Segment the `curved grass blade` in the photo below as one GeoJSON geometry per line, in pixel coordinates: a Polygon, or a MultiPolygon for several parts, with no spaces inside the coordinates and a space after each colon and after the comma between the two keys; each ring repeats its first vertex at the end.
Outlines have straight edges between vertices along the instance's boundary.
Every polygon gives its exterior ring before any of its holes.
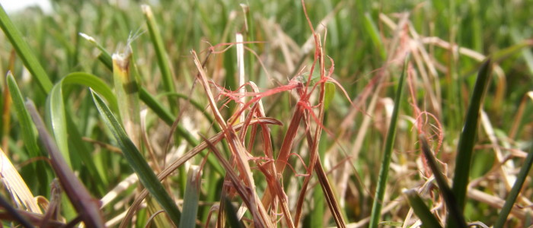
{"type": "Polygon", "coordinates": [[[409,54],[405,59],[402,73],[399,80],[398,87],[395,98],[394,110],[392,115],[388,132],[382,161],[380,170],[377,188],[374,199],[370,220],[370,228],[378,227],[380,216],[381,218],[381,209],[387,183],[389,169],[391,160],[391,156],[393,148],[395,138],[397,121],[398,121],[399,111],[401,104],[405,77],[407,73],[407,68],[409,60],[409,54]]]}
{"type": "Polygon", "coordinates": [[[109,105],[111,110],[116,113],[119,111],[117,99],[114,94],[112,90],[105,82],[95,75],[83,72],[75,72],[69,74],[61,80],[64,86],[75,84],[81,85],[89,87],[105,98],[109,105]]]}
{"type": "Polygon", "coordinates": [[[477,128],[479,120],[479,114],[485,93],[487,89],[492,71],[491,59],[487,59],[484,63],[479,71],[474,90],[471,99],[463,129],[459,140],[457,152],[452,191],[456,198],[460,209],[463,210],[465,205],[465,201],[471,162],[477,132],[477,128]]]}
{"type": "Polygon", "coordinates": [[[533,163],[533,147],[532,147],[526,158],[525,163],[523,164],[515,182],[508,196],[502,209],[499,214],[498,218],[494,226],[496,228],[500,228],[504,227],[505,223],[510,212],[513,207],[516,200],[520,192],[530,170],[533,163]]]}
{"type": "Polygon", "coordinates": [[[74,166],[75,167],[79,167],[79,165],[73,166],[74,161],[71,158],[68,147],[69,139],[66,120],[66,116],[64,104],[63,92],[63,88],[61,81],[60,83],[55,84],[47,98],[46,105],[46,119],[51,129],[57,145],[62,155],[65,159],[68,165],[72,170],[74,166]]]}
{"type": "Polygon", "coordinates": [[[47,132],[46,128],[35,107],[32,101],[30,100],[26,102],[26,106],[32,117],[35,125],[39,133],[41,142],[48,152],[50,157],[50,161],[53,168],[60,181],[62,186],[74,207],[87,227],[105,227],[103,218],[99,206],[98,200],[94,199],[73,172],[69,168],[58,147],[55,143],[51,135],[47,132]]]}
{"type": "Polygon", "coordinates": [[[66,116],[66,112],[64,100],[63,89],[68,86],[76,84],[89,87],[95,91],[102,93],[111,105],[114,111],[118,110],[117,100],[110,88],[100,79],[93,75],[86,73],[79,72],[69,74],[56,84],[52,89],[47,100],[47,112],[49,119],[56,141],[64,157],[71,168],[78,168],[81,161],[85,164],[91,176],[95,180],[97,188],[101,194],[105,193],[104,184],[105,176],[99,172],[94,162],[91,152],[85,147],[80,134],[70,116],[66,116]],[[76,153],[72,155],[69,151],[69,144],[76,149],[76,153]]]}
{"type": "Polygon", "coordinates": [[[143,186],[147,189],[163,208],[174,223],[175,224],[179,224],[181,214],[173,200],[167,192],[152,170],[133,143],[128,137],[125,131],[111,111],[109,109],[100,96],[96,92],[92,91],[91,92],[93,99],[104,121],[112,133],[119,146],[123,152],[124,156],[132,168],[138,176],[143,186]]]}
{"type": "Polygon", "coordinates": [[[22,60],[25,66],[31,73],[36,79],[41,89],[46,93],[50,91],[53,85],[50,79],[45,71],[37,59],[33,54],[30,48],[12,22],[5,11],[2,5],[0,3],[0,26],[22,60]]]}
{"type": "Polygon", "coordinates": [[[420,197],[416,191],[417,190],[410,189],[412,190],[404,190],[403,192],[406,197],[407,197],[409,204],[413,209],[415,213],[422,222],[422,227],[425,228],[437,228],[442,227],[441,225],[436,218],[431,212],[430,210],[420,197]]]}

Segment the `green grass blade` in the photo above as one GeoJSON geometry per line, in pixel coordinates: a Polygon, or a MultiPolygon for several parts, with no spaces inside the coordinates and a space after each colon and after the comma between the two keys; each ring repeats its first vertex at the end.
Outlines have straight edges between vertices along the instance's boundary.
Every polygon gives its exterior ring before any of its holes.
{"type": "MultiPolygon", "coordinates": [[[[209,123],[213,123],[215,121],[213,118],[203,105],[196,101],[190,98],[189,97],[189,96],[185,94],[175,93],[167,93],[161,95],[172,96],[179,98],[177,99],[182,99],[190,104],[198,111],[202,113],[209,123]]],[[[215,132],[220,132],[221,130],[219,126],[217,125],[213,125],[215,132]]]]}
{"type": "MultiPolygon", "coordinates": [[[[140,99],[158,115],[167,125],[171,126],[176,118],[175,116],[174,116],[149,93],[142,87],[139,92],[140,99]]],[[[199,144],[198,140],[186,129],[182,125],[178,125],[177,130],[178,134],[186,140],[190,145],[194,147],[199,144]]],[[[209,155],[208,161],[219,174],[224,174],[223,169],[215,158],[209,155]]],[[[212,118],[209,114],[205,112],[204,108],[197,103],[192,100],[187,99],[192,105],[200,111],[211,121],[212,118]]],[[[186,99],[186,96],[176,93],[169,93],[168,96],[176,96],[180,98],[186,99]]],[[[215,125],[214,127],[218,132],[219,127],[215,125]]],[[[227,151],[227,145],[223,148],[227,151]]],[[[203,154],[205,155],[205,151],[203,154]]]]}
{"type": "Polygon", "coordinates": [[[381,58],[381,60],[386,60],[387,56],[385,48],[381,39],[381,37],[377,28],[370,14],[369,13],[365,13],[364,22],[364,26],[366,31],[370,37],[379,54],[381,58]]]}
{"type": "Polygon", "coordinates": [[[479,113],[483,102],[483,98],[490,80],[492,69],[491,59],[487,59],[479,71],[474,90],[471,99],[463,129],[459,140],[456,158],[452,190],[457,200],[460,209],[463,210],[465,205],[466,192],[467,188],[474,145],[476,137],[479,118],[479,113]]]}
{"type": "MultiPolygon", "coordinates": [[[[177,118],[170,113],[162,104],[157,101],[155,97],[154,97],[143,88],[141,88],[139,92],[140,99],[162,119],[167,125],[171,126],[175,120],[177,118]]],[[[186,140],[193,147],[199,144],[198,140],[187,130],[181,125],[178,125],[177,130],[178,134],[186,140]]]]}
{"type": "Polygon", "coordinates": [[[447,180],[440,169],[432,151],[427,141],[423,135],[418,138],[420,138],[423,153],[439,187],[442,196],[448,209],[448,212],[451,218],[453,218],[453,223],[449,224],[456,227],[460,227],[464,228],[468,227],[465,219],[463,215],[463,211],[458,205],[454,195],[448,184],[447,180]]]}
{"type": "Polygon", "coordinates": [[[80,33],[78,34],[89,42],[96,46],[101,52],[98,56],[98,59],[110,70],[114,69],[113,68],[113,65],[111,56],[109,52],[100,44],[92,37],[88,35],[83,33],[80,33]]]}
{"type": "Polygon", "coordinates": [[[501,210],[494,226],[496,228],[500,228],[504,227],[505,223],[510,212],[513,207],[516,200],[520,192],[530,170],[533,163],[533,147],[532,147],[526,158],[525,162],[522,166],[515,182],[506,200],[504,205],[501,210]]]}
{"type": "Polygon", "coordinates": [[[199,179],[201,170],[199,166],[191,166],[187,175],[187,185],[185,190],[183,206],[183,215],[179,227],[189,228],[193,228],[195,227],[198,210],[199,197],[201,180],[199,179]]]}
{"type": "Polygon", "coordinates": [[[69,85],[76,84],[85,86],[89,87],[105,98],[109,104],[110,108],[113,112],[118,113],[118,104],[117,99],[112,90],[105,82],[95,75],[83,72],[75,72],[71,73],[62,79],[63,86],[67,86],[69,85]]]}
{"type": "Polygon", "coordinates": [[[409,54],[405,59],[402,73],[399,80],[398,87],[395,97],[395,101],[393,113],[391,119],[386,141],[383,157],[380,170],[379,175],[378,183],[374,199],[370,220],[370,228],[378,227],[380,216],[381,218],[381,210],[386,187],[393,148],[396,132],[396,126],[398,121],[399,111],[402,102],[403,87],[404,81],[407,73],[407,69],[409,60],[409,54]]]}
{"type": "Polygon", "coordinates": [[[156,115],[164,121],[167,125],[171,126],[176,118],[171,112],[167,109],[153,96],[143,87],[141,87],[139,92],[139,96],[142,101],[151,109],[155,112],[156,115]]]}
{"type": "MultiPolygon", "coordinates": [[[[521,50],[522,57],[524,60],[526,65],[529,70],[530,75],[532,75],[533,71],[533,54],[530,49],[525,49],[525,48],[521,50]]],[[[523,39],[521,34],[517,28],[516,27],[511,29],[511,37],[514,43],[520,43],[523,39]]]]}
{"type": "MultiPolygon", "coordinates": [[[[153,111],[168,125],[171,126],[176,118],[171,112],[167,109],[152,95],[143,87],[140,87],[139,92],[139,98],[153,111]]],[[[180,136],[184,138],[190,145],[194,147],[199,144],[198,140],[187,131],[182,125],[178,125],[177,131],[180,136]]],[[[108,52],[95,42],[94,42],[102,51],[99,57],[99,59],[109,70],[113,70],[112,65],[112,59],[108,52]]],[[[116,103],[116,99],[108,100],[108,101],[115,112],[114,103],[116,103]]],[[[215,166],[218,173],[223,173],[223,171],[219,164],[215,166]]],[[[107,92],[103,93],[100,91],[96,91],[100,94],[107,98],[110,97],[115,97],[113,96],[106,96],[107,92]]],[[[212,159],[209,160],[212,161],[212,159]]]]}
{"type": "MultiPolygon", "coordinates": [[[[143,87],[139,87],[139,99],[141,100],[164,121],[167,125],[171,126],[176,118],[171,112],[167,109],[152,95],[143,87]]],[[[102,52],[99,56],[99,60],[110,70],[113,70],[112,63],[112,58],[109,53],[99,44],[91,37],[85,35],[81,35],[85,38],[98,47],[102,52]]],[[[178,134],[186,140],[190,145],[194,147],[199,144],[198,140],[187,131],[182,125],[178,125],[177,130],[178,134]]],[[[104,94],[102,91],[95,90],[100,94],[107,98],[109,103],[111,107],[115,113],[120,113],[113,107],[118,107],[118,105],[115,106],[116,102],[116,98],[114,99],[108,99],[115,96],[109,96],[107,90],[104,94]]],[[[214,166],[218,173],[222,174],[223,170],[221,166],[217,163],[214,166]]],[[[212,164],[213,159],[209,159],[210,163],[212,164]]]]}
{"type": "Polygon", "coordinates": [[[80,33],[78,34],[89,42],[96,46],[102,53],[100,55],[104,56],[104,57],[109,64],[109,69],[111,69],[112,65],[111,66],[112,61],[111,60],[111,56],[109,52],[100,44],[92,37],[88,35],[83,33],[80,33]]]}
{"type": "MultiPolygon", "coordinates": [[[[14,109],[16,113],[17,118],[19,122],[22,135],[22,140],[28,152],[29,158],[35,158],[43,155],[37,143],[37,135],[30,115],[25,106],[23,97],[12,74],[9,71],[7,79],[7,82],[9,90],[13,103],[14,109]]],[[[50,180],[48,176],[46,166],[41,162],[36,163],[32,163],[31,166],[39,181],[40,182],[36,184],[41,187],[39,187],[39,192],[48,192],[50,180]]]]}
{"type": "Polygon", "coordinates": [[[102,80],[95,76],[87,73],[78,72],[70,74],[65,77],[53,87],[48,98],[47,113],[49,117],[49,122],[51,126],[59,148],[70,167],[78,169],[82,161],[86,165],[91,177],[94,178],[95,184],[100,194],[105,194],[104,182],[105,183],[105,175],[99,172],[95,164],[90,150],[85,146],[85,142],[82,141],[82,136],[79,132],[71,117],[66,115],[65,103],[62,89],[75,84],[89,87],[95,91],[105,95],[105,97],[112,106],[114,111],[118,110],[116,98],[111,90],[102,80]],[[69,144],[77,152],[72,154],[69,151],[69,144]],[[70,140],[64,140],[68,138],[70,140]]]}
{"type": "Polygon", "coordinates": [[[50,79],[45,71],[37,59],[33,54],[30,48],[23,38],[19,31],[17,30],[5,11],[2,5],[0,5],[0,26],[22,60],[25,66],[36,79],[41,89],[46,93],[47,93],[51,90],[53,85],[50,79]]]}
{"type": "Polygon", "coordinates": [[[49,125],[54,137],[59,150],[64,158],[71,169],[79,167],[79,165],[73,166],[74,161],[71,158],[69,151],[68,144],[69,140],[65,140],[69,138],[68,133],[66,120],[66,116],[63,97],[63,92],[62,83],[60,82],[55,84],[47,98],[46,107],[46,120],[49,125]]]}
{"type": "Polygon", "coordinates": [[[420,197],[416,191],[417,190],[410,189],[412,190],[407,190],[403,191],[404,194],[407,198],[410,206],[411,206],[415,213],[422,222],[422,227],[425,228],[437,228],[442,227],[442,226],[431,212],[430,210],[420,197]]]}
{"type": "MultiPolygon", "coordinates": [[[[141,5],[144,14],[149,32],[151,38],[153,43],[157,58],[160,69],[162,74],[163,84],[166,92],[175,92],[173,76],[169,63],[169,59],[158,27],[150,7],[147,5],[141,5]]],[[[176,107],[174,104],[172,107],[176,107]]]]}
{"type": "Polygon", "coordinates": [[[227,225],[231,228],[243,228],[245,227],[242,222],[241,222],[237,216],[237,209],[234,207],[229,198],[225,197],[224,200],[224,208],[225,212],[224,214],[226,217],[226,221],[227,225]]]}
{"type": "Polygon", "coordinates": [[[127,161],[138,176],[143,185],[152,195],[164,209],[175,224],[179,224],[181,214],[175,203],[159,181],[157,177],[146,161],[133,143],[128,137],[125,131],[118,121],[98,94],[93,91],[92,92],[93,99],[104,121],[112,133],[123,153],[123,154],[127,161]]]}
{"type": "Polygon", "coordinates": [[[17,116],[19,122],[20,122],[22,137],[25,146],[28,150],[30,157],[36,157],[41,156],[41,152],[38,145],[36,140],[37,136],[36,136],[34,127],[32,123],[30,115],[25,107],[24,102],[22,95],[12,74],[9,71],[7,81],[10,93],[17,116]]]}

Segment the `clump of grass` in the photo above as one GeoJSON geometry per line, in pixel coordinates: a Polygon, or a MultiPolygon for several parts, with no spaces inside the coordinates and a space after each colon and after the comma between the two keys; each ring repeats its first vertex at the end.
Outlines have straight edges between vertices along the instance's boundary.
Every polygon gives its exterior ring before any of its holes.
{"type": "MultiPolygon", "coordinates": [[[[155,6],[123,6],[94,2],[58,7],[52,16],[35,12],[43,20],[16,24],[0,9],[0,26],[11,44],[0,55],[10,60],[9,65],[0,60],[0,70],[6,65],[12,73],[3,83],[2,149],[23,178],[2,179],[10,184],[23,180],[29,190],[7,191],[1,199],[12,199],[12,205],[2,203],[0,215],[4,226],[11,222],[44,226],[76,225],[82,221],[87,226],[154,226],[306,227],[425,226],[464,226],[476,220],[495,227],[528,225],[529,185],[527,175],[532,159],[523,150],[530,137],[527,125],[530,121],[527,84],[531,72],[520,66],[529,66],[531,40],[523,40],[518,26],[511,27],[510,40],[491,35],[505,25],[489,9],[518,9],[505,17],[529,15],[528,8],[511,4],[501,8],[493,3],[481,7],[467,1],[458,1],[451,5],[422,3],[382,4],[343,1],[318,3],[262,1],[241,5],[225,2],[206,3],[163,1],[155,6]],[[141,26],[149,32],[134,38],[127,36],[141,26]],[[31,194],[40,196],[41,207],[27,212],[36,203],[31,194]],[[36,102],[37,110],[23,105],[27,97],[36,102]],[[119,47],[126,47],[126,55],[108,54],[119,47]],[[23,80],[23,66],[32,74],[30,82],[23,80]],[[487,57],[484,53],[491,53],[493,65],[481,63],[487,57]],[[39,110],[47,121],[45,126],[39,122],[39,110]],[[403,87],[404,79],[407,99],[399,95],[403,87]],[[22,197],[32,204],[16,205],[22,197]],[[49,186],[55,176],[61,185],[49,186]],[[471,40],[465,34],[471,30],[476,38],[471,40]],[[520,108],[509,105],[521,99],[520,108]],[[507,78],[506,71],[520,76],[507,78]],[[353,21],[352,13],[357,11],[358,19],[353,21]],[[405,52],[412,54],[407,64],[405,52]]],[[[2,170],[3,175],[17,176],[2,170]]]]}

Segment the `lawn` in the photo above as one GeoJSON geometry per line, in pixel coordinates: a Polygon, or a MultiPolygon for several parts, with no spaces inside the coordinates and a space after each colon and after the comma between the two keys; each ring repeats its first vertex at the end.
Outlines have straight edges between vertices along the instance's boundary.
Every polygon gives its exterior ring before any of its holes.
{"type": "Polygon", "coordinates": [[[190,1],[78,1],[54,0],[51,13],[35,8],[8,14],[0,9],[0,70],[5,76],[0,82],[1,98],[0,145],[2,188],[0,192],[0,219],[5,226],[57,227],[61,225],[95,227],[411,227],[527,227],[532,225],[533,185],[529,172],[533,159],[530,149],[533,135],[533,38],[533,0],[471,2],[464,0],[436,1],[228,1],[222,0],[190,1]]]}

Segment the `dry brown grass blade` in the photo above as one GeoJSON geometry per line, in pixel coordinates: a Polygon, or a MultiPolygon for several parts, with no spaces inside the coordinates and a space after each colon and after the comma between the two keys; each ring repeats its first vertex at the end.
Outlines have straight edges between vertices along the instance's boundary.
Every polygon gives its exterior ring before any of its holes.
{"type": "MultiPolygon", "coordinates": [[[[252,172],[248,162],[249,158],[249,153],[247,152],[243,142],[242,142],[233,128],[228,126],[217,107],[213,94],[208,83],[206,73],[195,52],[192,50],[193,59],[199,73],[199,80],[204,89],[209,102],[209,105],[217,122],[224,133],[230,149],[237,163],[236,165],[242,180],[247,187],[251,189],[255,189],[255,183],[253,179],[252,172]]],[[[268,217],[269,217],[264,206],[260,202],[258,197],[255,191],[251,191],[250,203],[248,208],[252,214],[256,225],[261,225],[265,227],[271,227],[272,225],[268,217]]],[[[244,110],[241,108],[240,113],[244,110]]]]}
{"type": "MultiPolygon", "coordinates": [[[[483,192],[476,189],[470,188],[469,188],[467,192],[468,197],[472,199],[489,205],[494,208],[501,209],[503,206],[505,202],[506,201],[500,198],[483,192]]],[[[516,217],[523,221],[525,221],[528,216],[528,213],[531,213],[531,210],[520,209],[517,207],[513,207],[511,210],[511,215],[516,217]]]]}
{"type": "MultiPolygon", "coordinates": [[[[172,140],[174,136],[174,132],[176,131],[179,125],[178,126],[179,123],[182,118],[182,116],[188,108],[190,104],[190,100],[195,87],[197,82],[198,74],[194,80],[188,95],[187,101],[183,107],[182,108],[179,114],[174,121],[172,125],[165,143],[164,151],[166,154],[169,150],[171,143],[172,140]]],[[[203,68],[204,67],[206,66],[210,56],[212,52],[211,51],[211,50],[207,52],[207,53],[202,64],[203,68]]],[[[165,161],[167,160],[163,161],[163,167],[167,166],[166,165],[165,161]]]]}
{"type": "MultiPolygon", "coordinates": [[[[306,132],[308,144],[310,148],[310,159],[306,173],[307,175],[304,179],[303,184],[298,198],[295,215],[296,227],[301,219],[303,205],[308,185],[313,175],[312,175],[315,165],[319,161],[318,148],[322,131],[322,125],[324,110],[325,82],[320,84],[320,92],[318,101],[319,105],[318,110],[319,108],[318,122],[313,135],[311,135],[309,131],[306,132]]],[[[317,51],[315,53],[314,59],[320,63],[320,69],[321,79],[325,77],[324,59],[324,55],[319,36],[316,34],[314,35],[315,41],[315,47],[317,51]]],[[[308,115],[304,115],[305,121],[303,121],[306,125],[306,129],[311,129],[310,122],[308,115]]],[[[304,94],[302,100],[310,95],[304,94]]],[[[304,11],[307,17],[306,9],[304,5],[304,11]]],[[[308,21],[311,27],[311,23],[307,16],[308,21]]],[[[328,182],[324,184],[326,184],[330,187],[328,182]]],[[[312,113],[312,110],[308,111],[312,113]]],[[[336,224],[342,227],[342,225],[336,224]]]]}
{"type": "MultiPolygon", "coordinates": [[[[307,175],[304,179],[304,182],[297,203],[295,219],[297,226],[300,219],[304,200],[308,185],[312,175],[313,170],[316,172],[327,202],[336,223],[338,227],[345,227],[346,225],[334,193],[323,168],[320,163],[320,158],[318,154],[318,150],[322,131],[324,115],[324,108],[325,88],[326,78],[332,75],[334,68],[333,60],[328,75],[326,75],[325,62],[325,56],[321,40],[319,34],[316,33],[310,20],[303,0],[302,0],[303,10],[310,28],[313,32],[315,48],[314,62],[310,74],[313,72],[314,65],[318,60],[321,82],[319,85],[318,112],[318,116],[314,134],[310,136],[310,132],[307,132],[308,143],[310,146],[310,160],[308,166],[307,175]]],[[[304,94],[304,98],[308,98],[311,94],[304,94]]],[[[309,114],[314,115],[312,110],[309,110],[309,114]]],[[[305,127],[310,129],[309,124],[305,127]]],[[[303,121],[307,124],[310,121],[303,121]]]]}
{"type": "Polygon", "coordinates": [[[504,163],[504,155],[498,144],[498,140],[495,133],[494,129],[491,124],[486,112],[482,110],[480,115],[481,119],[481,124],[484,130],[492,145],[497,162],[497,164],[504,164],[499,167],[499,172],[500,176],[503,180],[502,181],[505,187],[505,190],[509,192],[512,187],[512,184],[515,182],[516,176],[509,175],[514,169],[512,160],[504,163]]]}
{"type": "MultiPolygon", "coordinates": [[[[263,148],[264,154],[268,160],[265,164],[258,164],[258,168],[265,176],[269,192],[274,192],[278,199],[270,205],[270,211],[274,212],[278,211],[278,205],[281,210],[284,218],[286,222],[286,226],[290,228],[294,227],[294,223],[287,202],[283,188],[277,178],[278,173],[275,166],[271,142],[272,142],[270,128],[265,124],[259,124],[262,129],[261,134],[262,132],[263,148]]],[[[261,117],[266,117],[262,102],[263,101],[259,100],[253,109],[256,116],[261,117]]],[[[259,93],[259,90],[257,86],[254,82],[249,82],[252,89],[255,93],[259,93]]],[[[258,126],[254,125],[252,130],[251,137],[255,137],[255,133],[258,126]]],[[[271,218],[271,219],[276,220],[275,212],[271,218]]],[[[250,139],[250,144],[253,144],[254,140],[250,139]]]]}
{"type": "Polygon", "coordinates": [[[223,156],[219,150],[206,138],[202,137],[204,142],[206,142],[209,148],[217,158],[225,169],[226,171],[226,176],[231,182],[233,187],[238,193],[241,197],[243,201],[251,212],[254,217],[254,227],[275,227],[270,221],[268,217],[258,217],[252,213],[254,213],[253,209],[256,205],[252,204],[257,198],[251,198],[250,195],[254,197],[255,194],[253,194],[254,189],[248,188],[241,180],[240,176],[235,172],[230,164],[223,156]]]}
{"type": "Polygon", "coordinates": [[[334,219],[338,227],[346,227],[346,223],[343,216],[341,208],[339,206],[336,195],[329,181],[325,171],[319,159],[315,165],[314,169],[317,175],[318,180],[321,186],[325,196],[327,202],[334,219]]]}
{"type": "MultiPolygon", "coordinates": [[[[352,102],[354,104],[342,122],[341,132],[343,135],[347,128],[352,126],[357,113],[361,112],[360,108],[362,108],[370,96],[374,97],[379,96],[384,82],[388,75],[388,70],[389,66],[395,63],[403,62],[404,54],[408,47],[404,43],[400,42],[406,38],[406,34],[405,29],[408,24],[409,13],[402,13],[397,26],[394,22],[394,35],[389,43],[387,51],[389,54],[383,66],[376,70],[376,76],[372,78],[372,79],[352,102]],[[393,53],[400,54],[399,56],[393,53]]],[[[364,114],[369,115],[366,111],[364,114]]]]}
{"type": "Polygon", "coordinates": [[[32,212],[41,214],[42,212],[37,203],[33,195],[20,175],[7,156],[0,147],[0,173],[1,179],[3,184],[8,191],[18,208],[26,209],[32,212]]]}
{"type": "Polygon", "coordinates": [[[102,205],[101,204],[102,209],[104,207],[112,201],[117,198],[117,196],[121,193],[125,191],[132,185],[138,182],[138,178],[136,174],[131,174],[120,182],[101,199],[102,205]]]}
{"type": "Polygon", "coordinates": [[[510,139],[515,139],[516,136],[518,132],[518,129],[522,120],[522,117],[524,113],[526,105],[528,100],[533,100],[533,91],[528,91],[523,97],[520,103],[520,105],[517,111],[517,113],[514,119],[513,124],[510,131],[509,136],[510,139]]]}
{"type": "Polygon", "coordinates": [[[31,115],[35,125],[39,133],[40,139],[42,143],[49,155],[51,164],[57,176],[61,183],[62,187],[69,198],[72,204],[87,227],[105,227],[103,218],[99,206],[99,201],[93,198],[81,182],[70,169],[61,154],[51,135],[47,132],[46,128],[33,103],[30,99],[26,104],[27,108],[31,115]]]}
{"type": "MultiPolygon", "coordinates": [[[[501,164],[497,168],[500,176],[505,186],[505,191],[508,192],[511,190],[513,184],[516,180],[516,175],[513,175],[515,169],[514,162],[510,160],[506,162],[505,156],[502,151],[499,145],[499,141],[496,136],[495,131],[488,117],[486,112],[482,110],[481,113],[481,122],[484,129],[491,143],[497,160],[497,164],[501,164]]],[[[525,204],[532,204],[531,201],[522,195],[518,195],[519,200],[525,204]]]]}
{"type": "MultiPolygon", "coordinates": [[[[196,155],[207,148],[208,148],[208,144],[205,142],[201,142],[199,145],[192,149],[187,152],[178,159],[174,161],[163,170],[157,176],[160,181],[164,180],[167,177],[178,169],[182,165],[196,155]]],[[[125,228],[132,219],[134,214],[137,209],[141,204],[148,194],[148,190],[143,189],[135,199],[121,223],[119,227],[121,228],[125,228]]],[[[259,124],[270,125],[268,124],[279,125],[283,124],[277,120],[270,118],[258,118],[252,120],[250,124],[252,125],[259,124]]],[[[219,142],[224,138],[224,132],[220,132],[213,136],[209,139],[210,143],[215,145],[219,142]]],[[[242,129],[243,124],[242,123],[232,126],[234,131],[238,131],[242,129]]]]}
{"type": "MultiPolygon", "coordinates": [[[[284,170],[286,165],[288,164],[288,160],[299,127],[300,122],[303,117],[303,113],[304,109],[302,106],[297,106],[294,112],[283,141],[279,152],[277,157],[275,161],[275,169],[277,173],[282,174],[284,170]]],[[[280,195],[276,192],[272,192],[267,188],[263,196],[262,200],[262,204],[267,208],[272,204],[273,199],[277,198],[281,199],[285,196],[280,195]],[[271,194],[276,194],[274,196],[271,194]]]]}

